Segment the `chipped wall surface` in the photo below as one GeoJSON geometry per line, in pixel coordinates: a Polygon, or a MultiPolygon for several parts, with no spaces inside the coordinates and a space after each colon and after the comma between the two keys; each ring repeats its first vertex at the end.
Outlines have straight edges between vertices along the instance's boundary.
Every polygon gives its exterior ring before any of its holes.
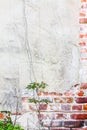
{"type": "Polygon", "coordinates": [[[79,71],[80,67],[79,60],[79,46],[78,48],[79,38],[78,36],[79,32],[79,18],[78,20],[79,14],[79,0],[23,0],[0,0],[0,95],[2,98],[0,98],[1,103],[3,99],[3,107],[6,102],[9,107],[9,101],[15,100],[12,95],[15,95],[16,88],[20,89],[25,87],[29,82],[36,81],[40,82],[42,80],[48,84],[47,90],[53,91],[62,92],[70,88],[74,84],[79,82],[79,71]],[[10,97],[7,102],[7,96],[10,97]]]}

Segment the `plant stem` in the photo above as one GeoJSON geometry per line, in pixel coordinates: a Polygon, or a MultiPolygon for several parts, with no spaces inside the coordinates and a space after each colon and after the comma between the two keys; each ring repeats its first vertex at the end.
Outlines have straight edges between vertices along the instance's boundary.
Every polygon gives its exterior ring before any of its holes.
{"type": "Polygon", "coordinates": [[[14,123],[14,127],[16,124],[17,119],[18,107],[18,97],[15,98],[17,98],[16,107],[16,113],[14,123]]]}

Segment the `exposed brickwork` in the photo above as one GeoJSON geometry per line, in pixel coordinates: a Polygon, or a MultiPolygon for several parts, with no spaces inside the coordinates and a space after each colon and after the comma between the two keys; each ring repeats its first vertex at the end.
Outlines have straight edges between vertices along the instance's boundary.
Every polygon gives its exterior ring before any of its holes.
{"type": "MultiPolygon", "coordinates": [[[[67,92],[63,93],[49,92],[51,93],[45,92],[40,92],[38,95],[40,100],[44,99],[44,98],[49,100],[51,102],[47,104],[45,104],[43,103],[39,105],[40,114],[38,116],[41,121],[43,127],[50,128],[50,130],[83,130],[87,130],[87,98],[86,94],[87,88],[87,84],[76,84],[78,85],[74,85],[70,90],[67,90],[67,92]]],[[[23,104],[22,102],[23,108],[23,112],[26,111],[36,111],[36,105],[28,102],[28,97],[24,98],[23,96],[22,100],[23,104]],[[27,103],[27,107],[26,105],[27,103]]]]}

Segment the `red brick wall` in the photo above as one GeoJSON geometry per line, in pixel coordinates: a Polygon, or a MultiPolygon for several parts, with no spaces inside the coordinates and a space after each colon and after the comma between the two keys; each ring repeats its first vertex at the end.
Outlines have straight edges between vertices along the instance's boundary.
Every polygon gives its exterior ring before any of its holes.
{"type": "MultiPolygon", "coordinates": [[[[38,116],[41,121],[43,126],[49,128],[49,126],[51,130],[71,130],[71,127],[74,130],[87,130],[87,92],[86,94],[87,88],[87,83],[79,85],[75,85],[69,90],[66,91],[68,92],[63,93],[49,92],[51,93],[46,92],[42,92],[38,94],[38,95],[40,99],[44,99],[45,98],[49,100],[51,102],[48,104],[40,104],[39,109],[40,107],[40,114],[38,116]]],[[[23,107],[23,111],[34,111],[36,110],[36,106],[34,104],[30,103],[28,103],[28,97],[22,97],[23,107]],[[26,105],[27,103],[27,107],[26,105]]]]}

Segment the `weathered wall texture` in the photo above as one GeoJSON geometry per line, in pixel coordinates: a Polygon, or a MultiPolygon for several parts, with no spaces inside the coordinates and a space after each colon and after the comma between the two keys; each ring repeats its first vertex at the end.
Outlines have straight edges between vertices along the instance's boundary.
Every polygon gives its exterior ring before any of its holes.
{"type": "MultiPolygon", "coordinates": [[[[64,91],[66,90],[74,84],[79,82],[79,52],[78,45],[79,41],[78,37],[79,31],[79,0],[24,0],[0,0],[0,96],[6,96],[11,97],[7,103],[7,97],[5,97],[3,104],[10,104],[8,103],[12,101],[12,96],[13,95],[15,95],[15,88],[24,88],[29,82],[34,81],[43,81],[49,84],[47,90],[61,92],[59,91],[64,91]]],[[[4,98],[0,98],[1,101],[4,98]]]]}

